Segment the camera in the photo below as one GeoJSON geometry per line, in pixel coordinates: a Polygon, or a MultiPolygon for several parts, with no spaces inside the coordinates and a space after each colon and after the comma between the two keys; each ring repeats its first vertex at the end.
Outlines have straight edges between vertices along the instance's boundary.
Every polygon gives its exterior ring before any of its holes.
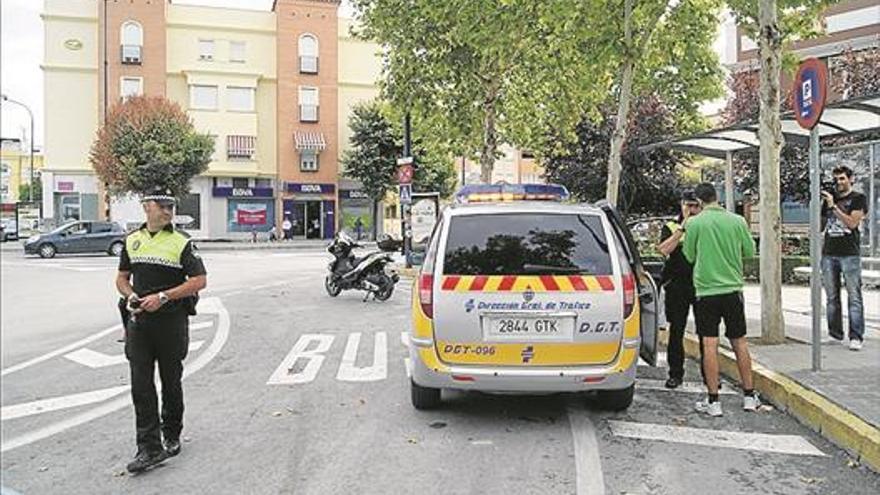
{"type": "Polygon", "coordinates": [[[837,196],[837,188],[836,181],[832,179],[823,180],[823,179],[820,184],[820,191],[829,193],[831,195],[836,198],[837,196]]]}

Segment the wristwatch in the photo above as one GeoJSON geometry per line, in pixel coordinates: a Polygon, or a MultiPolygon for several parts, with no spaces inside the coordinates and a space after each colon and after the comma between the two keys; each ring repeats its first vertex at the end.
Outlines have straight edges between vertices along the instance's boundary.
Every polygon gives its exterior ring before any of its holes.
{"type": "Polygon", "coordinates": [[[158,293],[159,300],[161,305],[167,304],[166,303],[170,300],[166,293],[162,291],[158,293]]]}

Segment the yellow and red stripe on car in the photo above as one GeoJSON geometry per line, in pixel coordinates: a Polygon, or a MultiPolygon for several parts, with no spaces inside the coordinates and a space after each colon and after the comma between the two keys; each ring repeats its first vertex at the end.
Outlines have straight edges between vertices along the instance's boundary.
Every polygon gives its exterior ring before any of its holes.
{"type": "Polygon", "coordinates": [[[594,292],[615,291],[615,285],[612,276],[554,275],[523,276],[515,275],[445,275],[442,280],[441,291],[466,292],[522,292],[530,290],[534,292],[594,292]]]}

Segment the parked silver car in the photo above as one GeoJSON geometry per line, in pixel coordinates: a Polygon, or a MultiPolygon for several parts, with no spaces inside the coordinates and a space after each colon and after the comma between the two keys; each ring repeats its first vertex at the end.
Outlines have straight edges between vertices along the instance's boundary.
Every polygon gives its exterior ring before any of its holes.
{"type": "Polygon", "coordinates": [[[113,256],[119,256],[123,249],[126,232],[118,223],[97,221],[77,221],[63,225],[48,233],[35,235],[27,239],[24,246],[25,254],[37,254],[43,258],[51,258],[58,254],[89,253],[99,253],[103,252],[113,256]]]}

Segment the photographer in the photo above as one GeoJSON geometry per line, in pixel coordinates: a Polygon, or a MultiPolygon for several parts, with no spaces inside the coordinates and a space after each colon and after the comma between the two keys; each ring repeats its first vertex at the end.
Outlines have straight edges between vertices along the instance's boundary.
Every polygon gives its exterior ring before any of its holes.
{"type": "Polygon", "coordinates": [[[835,167],[832,172],[836,186],[834,193],[823,190],[822,216],[824,236],[821,265],[824,286],[826,294],[826,310],[829,333],[832,338],[842,343],[844,339],[840,295],[840,280],[842,272],[848,296],[848,303],[850,350],[857,351],[862,348],[864,332],[864,310],[861,290],[860,223],[867,213],[867,200],[865,195],[852,190],[853,170],[845,166],[835,167]]]}

